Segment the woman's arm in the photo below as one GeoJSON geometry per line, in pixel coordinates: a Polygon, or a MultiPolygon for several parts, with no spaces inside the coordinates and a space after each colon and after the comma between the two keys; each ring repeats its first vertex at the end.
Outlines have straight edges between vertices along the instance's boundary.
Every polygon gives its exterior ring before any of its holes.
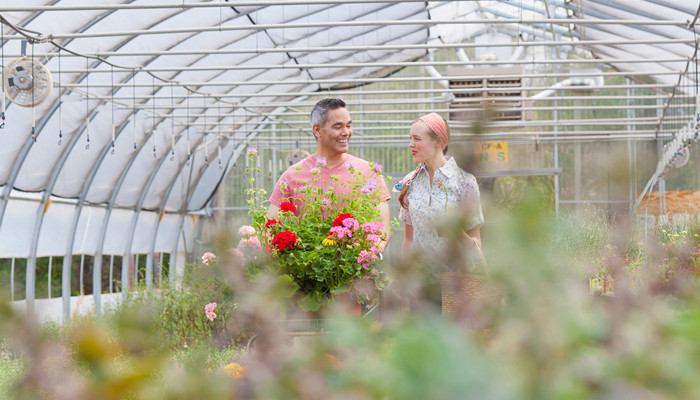
{"type": "Polygon", "coordinates": [[[412,248],[413,236],[413,229],[412,225],[404,224],[404,240],[402,246],[402,257],[406,258],[410,257],[411,252],[412,248]]]}
{"type": "Polygon", "coordinates": [[[481,249],[480,227],[480,225],[477,225],[477,226],[473,228],[467,232],[464,232],[465,239],[467,239],[467,243],[471,245],[473,243],[480,251],[481,249]],[[471,243],[468,242],[471,241],[471,243]]]}

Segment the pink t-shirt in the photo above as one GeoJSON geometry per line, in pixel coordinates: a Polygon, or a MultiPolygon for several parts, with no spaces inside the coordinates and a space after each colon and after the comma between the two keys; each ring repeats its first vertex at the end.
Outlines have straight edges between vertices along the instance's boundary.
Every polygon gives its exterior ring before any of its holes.
{"type": "Polygon", "coordinates": [[[379,193],[381,201],[387,201],[391,198],[383,177],[372,169],[365,160],[347,154],[345,161],[331,168],[317,165],[314,155],[309,156],[287,169],[279,179],[269,200],[271,204],[279,207],[283,201],[288,201],[295,205],[299,213],[303,208],[304,193],[300,193],[299,189],[309,183],[326,191],[329,187],[333,187],[339,198],[347,197],[353,188],[343,184],[355,179],[356,175],[352,174],[349,167],[352,166],[357,172],[361,172],[363,177],[367,177],[367,183],[371,184],[370,179],[377,183],[373,191],[379,193]],[[315,175],[311,173],[313,168],[318,168],[319,172],[315,175]],[[332,175],[337,176],[338,180],[331,178],[332,175]]]}

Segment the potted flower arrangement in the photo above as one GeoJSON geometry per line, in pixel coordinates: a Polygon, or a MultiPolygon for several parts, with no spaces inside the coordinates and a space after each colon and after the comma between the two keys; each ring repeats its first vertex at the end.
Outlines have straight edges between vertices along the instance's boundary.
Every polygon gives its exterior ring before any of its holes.
{"type": "MultiPolygon", "coordinates": [[[[316,186],[317,179],[305,183],[299,194],[304,210],[300,214],[291,202],[283,202],[276,216],[268,218],[267,214],[268,204],[265,190],[254,186],[254,167],[247,168],[250,186],[247,190],[250,225],[238,228],[242,238],[237,248],[246,256],[248,274],[253,276],[264,269],[269,269],[292,282],[298,290],[298,304],[304,311],[316,311],[333,297],[368,284],[374,289],[382,290],[385,284],[385,276],[376,267],[381,257],[376,246],[386,237],[377,206],[380,200],[378,189],[378,180],[383,178],[381,165],[371,163],[372,170],[369,175],[356,169],[351,164],[346,166],[353,178],[340,184],[350,187],[350,195],[341,199],[332,188],[324,190],[316,186]],[[260,256],[266,253],[269,258],[260,256]]],[[[249,165],[254,166],[258,151],[249,147],[247,154],[251,161],[249,165]]],[[[325,160],[318,158],[316,166],[318,170],[325,167],[325,160]]],[[[331,175],[331,179],[340,180],[337,176],[331,175]]]]}

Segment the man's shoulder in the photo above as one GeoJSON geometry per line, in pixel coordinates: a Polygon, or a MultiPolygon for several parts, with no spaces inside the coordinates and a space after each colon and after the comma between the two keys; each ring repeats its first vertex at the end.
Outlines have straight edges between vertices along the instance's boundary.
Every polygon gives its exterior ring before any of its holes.
{"type": "Polygon", "coordinates": [[[356,165],[357,166],[369,167],[369,161],[363,159],[348,153],[346,153],[348,157],[347,158],[345,162],[348,163],[352,163],[356,165]]]}
{"type": "Polygon", "coordinates": [[[311,156],[307,156],[307,157],[290,166],[283,172],[282,176],[287,176],[298,173],[300,171],[302,171],[309,168],[306,168],[309,160],[311,156]]]}

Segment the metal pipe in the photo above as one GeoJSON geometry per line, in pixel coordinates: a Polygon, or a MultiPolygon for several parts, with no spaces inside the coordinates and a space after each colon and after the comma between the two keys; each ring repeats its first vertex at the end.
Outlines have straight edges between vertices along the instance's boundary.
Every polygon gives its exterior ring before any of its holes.
{"type": "MultiPolygon", "coordinates": [[[[10,6],[0,7],[0,12],[34,12],[57,11],[130,10],[153,9],[177,9],[214,8],[245,7],[283,6],[294,5],[334,5],[355,4],[376,3],[376,1],[368,0],[290,0],[264,1],[227,1],[225,2],[209,2],[205,3],[189,2],[156,3],[142,4],[110,4],[76,5],[69,6],[65,5],[37,6],[10,6]]],[[[382,0],[383,3],[425,2],[421,0],[382,0]]]]}
{"type": "MultiPolygon", "coordinates": [[[[80,38],[100,38],[120,36],[134,36],[172,34],[214,32],[243,31],[262,31],[274,29],[283,29],[287,30],[315,28],[329,28],[352,27],[425,25],[426,27],[438,25],[471,25],[484,24],[484,19],[464,20],[422,20],[416,19],[414,20],[378,20],[314,22],[294,23],[290,22],[248,25],[220,26],[214,26],[194,28],[135,30],[88,33],[64,34],[51,34],[52,40],[60,40],[80,38]]],[[[654,20],[642,19],[638,20],[620,19],[577,19],[571,18],[559,19],[555,18],[533,19],[500,19],[489,19],[487,23],[491,25],[508,24],[522,24],[526,25],[543,24],[567,24],[600,25],[651,26],[687,26],[687,20],[654,20]]],[[[522,42],[517,45],[562,45],[562,41],[554,44],[531,42],[522,42]]],[[[503,46],[513,46],[515,43],[493,43],[488,45],[494,47],[503,46]]],[[[8,36],[7,40],[26,40],[25,36],[8,36]]],[[[647,40],[646,43],[665,43],[665,41],[647,40]]],[[[591,44],[583,40],[575,44],[591,44]]],[[[632,40],[630,44],[639,44],[637,40],[632,40]]],[[[475,47],[468,43],[462,43],[468,47],[475,47]]]]}
{"type": "MultiPolygon", "coordinates": [[[[513,87],[498,87],[488,88],[488,92],[507,92],[527,90],[540,90],[551,89],[564,91],[567,90],[580,91],[626,89],[628,87],[641,88],[671,88],[675,86],[674,84],[659,83],[655,84],[617,85],[587,86],[570,86],[558,88],[553,88],[549,86],[513,87]]],[[[286,80],[284,84],[295,85],[338,84],[361,84],[381,82],[423,82],[437,81],[445,78],[426,77],[414,78],[398,77],[394,78],[339,79],[319,79],[311,81],[307,80],[286,80]]],[[[223,86],[231,87],[242,86],[271,86],[280,83],[277,81],[230,81],[228,82],[180,82],[179,84],[185,86],[201,87],[206,86],[220,87],[223,86]]],[[[134,85],[126,83],[124,84],[90,84],[90,88],[134,87],[151,87],[151,84],[144,84],[138,83],[134,85]]],[[[483,92],[484,88],[469,88],[459,89],[461,93],[483,92]]],[[[82,84],[69,84],[65,83],[61,85],[68,88],[81,88],[86,86],[82,84]]],[[[460,77],[450,77],[450,79],[457,80],[473,79],[475,77],[469,76],[462,76],[460,77]]],[[[233,103],[237,107],[251,106],[249,104],[233,103]]],[[[155,86],[170,86],[166,82],[155,86]]],[[[210,93],[203,93],[211,97],[215,97],[210,93]]],[[[312,94],[306,93],[307,96],[312,94]]]]}

